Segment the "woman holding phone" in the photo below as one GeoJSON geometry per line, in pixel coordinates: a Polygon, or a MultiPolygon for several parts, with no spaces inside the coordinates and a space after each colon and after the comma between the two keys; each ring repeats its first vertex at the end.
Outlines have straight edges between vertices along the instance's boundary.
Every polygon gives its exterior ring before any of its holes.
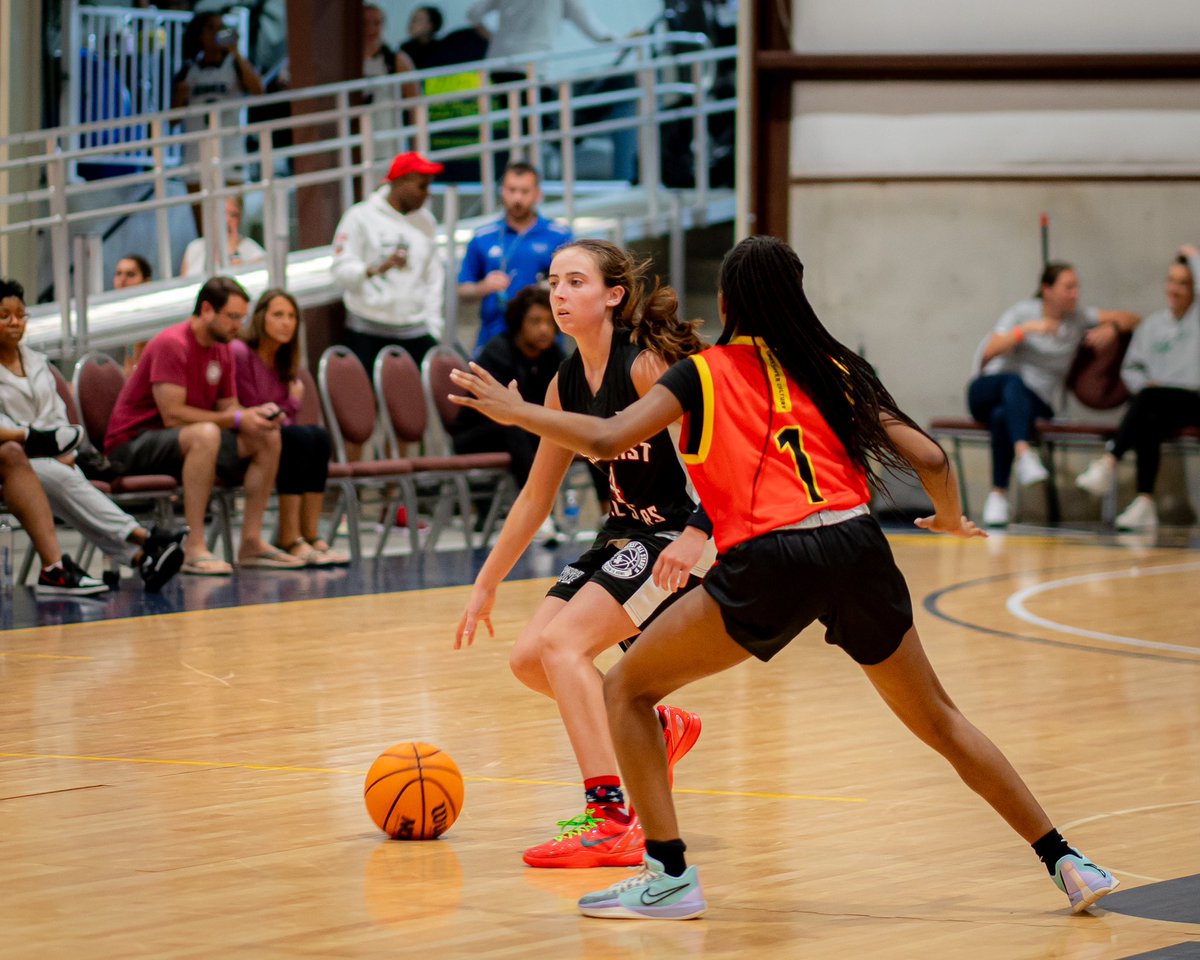
{"type": "Polygon", "coordinates": [[[250,405],[276,403],[277,415],[284,417],[281,432],[282,447],[276,483],[279,502],[279,547],[311,567],[349,564],[349,555],[333,549],[320,537],[318,527],[322,508],[332,445],[327,431],[319,425],[300,425],[295,422],[304,394],[304,384],[296,377],[299,366],[300,313],[296,300],[282,288],[267,289],[256,303],[249,325],[232,345],[236,360],[236,373],[239,402],[250,405]]]}

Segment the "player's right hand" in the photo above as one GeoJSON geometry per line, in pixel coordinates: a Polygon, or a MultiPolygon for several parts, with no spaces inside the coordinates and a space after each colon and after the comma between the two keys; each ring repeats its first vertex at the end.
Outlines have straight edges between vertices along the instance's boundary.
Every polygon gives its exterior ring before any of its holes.
{"type": "Polygon", "coordinates": [[[490,638],[494,638],[495,634],[490,617],[495,598],[494,591],[476,587],[472,592],[468,605],[461,618],[456,631],[454,649],[461,649],[465,646],[472,646],[478,624],[482,622],[486,627],[490,638]]]}

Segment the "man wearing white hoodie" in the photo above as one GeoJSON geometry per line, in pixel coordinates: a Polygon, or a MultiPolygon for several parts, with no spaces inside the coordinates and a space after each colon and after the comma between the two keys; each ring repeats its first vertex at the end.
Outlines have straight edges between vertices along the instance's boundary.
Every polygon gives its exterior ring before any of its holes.
{"type": "Polygon", "coordinates": [[[425,206],[432,179],[444,167],[414,152],[397,154],[389,169],[386,185],[347,210],[336,228],[332,269],[334,281],[342,289],[347,316],[344,341],[371,373],[376,354],[387,345],[398,344],[408,351],[419,364],[426,353],[437,344],[443,329],[444,267],[436,246],[437,223],[425,206]]]}

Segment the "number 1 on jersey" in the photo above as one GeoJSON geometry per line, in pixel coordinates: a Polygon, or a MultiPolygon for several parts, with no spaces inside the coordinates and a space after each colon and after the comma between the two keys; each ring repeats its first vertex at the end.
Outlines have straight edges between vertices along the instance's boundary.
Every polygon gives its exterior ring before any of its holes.
{"type": "Polygon", "coordinates": [[[810,504],[818,504],[826,502],[817,486],[811,460],[803,446],[803,434],[799,425],[790,425],[780,429],[775,435],[775,443],[780,452],[786,451],[791,455],[798,477],[805,487],[810,504]]]}

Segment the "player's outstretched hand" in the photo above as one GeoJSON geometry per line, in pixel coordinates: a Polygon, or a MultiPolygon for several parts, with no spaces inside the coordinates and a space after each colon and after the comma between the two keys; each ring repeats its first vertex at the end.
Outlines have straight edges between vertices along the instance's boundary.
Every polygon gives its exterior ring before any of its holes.
{"type": "Polygon", "coordinates": [[[470,392],[471,396],[450,394],[449,399],[456,404],[474,408],[498,423],[507,425],[515,422],[515,412],[524,402],[517,388],[515,380],[506,387],[500,384],[488,371],[471,361],[469,371],[455,370],[450,373],[452,381],[458,386],[470,392]]]}
{"type": "Polygon", "coordinates": [[[467,607],[462,616],[456,631],[454,649],[458,650],[473,644],[476,630],[479,623],[483,623],[487,629],[489,637],[494,638],[495,635],[490,616],[495,600],[495,591],[483,589],[477,586],[472,592],[467,607]]]}
{"type": "Polygon", "coordinates": [[[957,522],[950,521],[939,516],[935,515],[930,517],[917,518],[914,522],[917,527],[935,532],[942,533],[963,538],[972,538],[977,537],[986,538],[990,535],[967,518],[965,515],[958,518],[957,522]]]}

